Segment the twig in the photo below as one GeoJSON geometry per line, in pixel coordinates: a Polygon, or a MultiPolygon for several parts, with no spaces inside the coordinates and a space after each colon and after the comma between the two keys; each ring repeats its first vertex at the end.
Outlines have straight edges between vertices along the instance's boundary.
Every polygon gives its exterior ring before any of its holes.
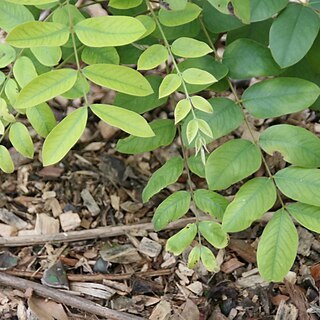
{"type": "Polygon", "coordinates": [[[31,288],[34,292],[40,296],[51,299],[57,302],[62,303],[67,305],[87,312],[93,314],[112,320],[145,320],[145,318],[138,317],[133,315],[118,311],[113,310],[102,306],[86,299],[80,297],[76,297],[58,290],[46,287],[38,283],[23,279],[0,272],[0,284],[7,286],[13,287],[22,290],[26,290],[31,288]]]}
{"type": "MultiPolygon", "coordinates": [[[[107,280],[113,280],[117,281],[130,279],[133,275],[135,276],[147,278],[145,277],[151,277],[169,275],[173,273],[173,269],[161,269],[159,270],[152,270],[144,272],[127,273],[117,274],[92,274],[88,275],[78,274],[68,274],[67,277],[69,281],[84,282],[98,281],[107,280]]],[[[41,272],[35,273],[30,271],[16,270],[8,270],[4,273],[19,277],[38,279],[42,279],[43,273],[41,272]]]]}
{"type": "MultiPolygon", "coordinates": [[[[128,233],[141,230],[148,231],[153,231],[154,229],[152,223],[146,223],[142,224],[139,224],[127,226],[110,226],[102,227],[94,229],[68,232],[60,233],[53,235],[37,235],[9,237],[0,238],[0,246],[11,247],[25,246],[32,245],[38,245],[43,244],[48,242],[52,243],[63,242],[71,242],[87,240],[92,239],[106,238],[124,235],[128,233]]],[[[185,227],[189,223],[195,222],[195,218],[186,218],[171,223],[164,229],[170,230],[177,229],[185,227]]],[[[207,216],[202,219],[211,219],[207,216]]]]}

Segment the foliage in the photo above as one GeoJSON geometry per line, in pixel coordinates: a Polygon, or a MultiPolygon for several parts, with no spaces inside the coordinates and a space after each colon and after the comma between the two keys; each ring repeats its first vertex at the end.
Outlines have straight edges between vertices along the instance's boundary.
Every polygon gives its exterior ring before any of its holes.
{"type": "Polygon", "coordinates": [[[44,166],[58,163],[77,142],[84,131],[89,113],[131,135],[117,141],[117,151],[134,155],[172,144],[177,134],[182,142],[181,156],[170,159],[152,175],[142,194],[143,201],[147,202],[156,194],[179,179],[184,172],[188,173],[188,190],[177,191],[166,198],[155,211],[153,219],[155,230],[159,231],[188,212],[192,203],[208,217],[204,222],[197,214],[194,223],[188,225],[168,240],[166,249],[178,255],[192,245],[188,265],[194,268],[200,261],[211,273],[218,270],[213,252],[206,243],[218,248],[227,246],[229,233],[243,231],[272,207],[276,212],[263,231],[258,247],[258,265],[261,275],[268,281],[281,281],[292,266],[297,252],[298,236],[293,220],[315,232],[320,232],[320,142],[318,137],[307,129],[286,124],[274,124],[261,133],[258,141],[251,130],[249,118],[267,119],[280,117],[309,108],[320,110],[319,7],[315,0],[304,3],[292,3],[287,0],[262,1],[258,0],[168,0],[164,1],[134,0],[118,0],[102,1],[109,15],[91,17],[86,8],[96,1],[88,1],[78,6],[76,0],[1,0],[0,5],[0,27],[7,33],[5,43],[0,44],[0,149],[0,169],[6,173],[15,171],[8,147],[12,146],[25,157],[34,158],[34,146],[28,127],[28,122],[43,139],[42,158],[44,166]],[[72,99],[81,99],[83,105],[67,115],[58,124],[48,101],[60,95],[72,99]],[[90,90],[90,82],[117,91],[114,105],[89,103],[87,96],[90,90]],[[173,119],[156,119],[149,124],[143,114],[165,105],[169,97],[174,107],[173,119]],[[243,124],[252,136],[249,140],[237,138],[223,143],[212,151],[211,142],[230,133],[243,124]],[[267,165],[265,154],[272,155],[277,151],[289,165],[275,173],[267,165]],[[258,80],[239,96],[232,80],[245,80],[254,77],[258,80]],[[232,90],[235,99],[217,97],[206,99],[205,91],[218,92],[232,90]],[[206,179],[209,189],[195,189],[192,180],[193,174],[206,179]],[[238,191],[230,203],[218,192],[235,186],[238,191]],[[218,54],[214,44],[226,33],[226,46],[223,55],[218,54]],[[253,177],[261,165],[265,166],[266,177],[253,177]]]}

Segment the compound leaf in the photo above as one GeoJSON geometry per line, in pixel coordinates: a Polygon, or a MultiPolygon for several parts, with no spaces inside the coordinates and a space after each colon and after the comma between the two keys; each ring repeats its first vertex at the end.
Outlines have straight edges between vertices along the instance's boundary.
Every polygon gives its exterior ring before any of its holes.
{"type": "Polygon", "coordinates": [[[34,146],[31,137],[27,128],[25,125],[19,122],[16,122],[11,125],[9,133],[9,139],[13,146],[19,153],[28,158],[32,159],[34,154],[34,146]]]}
{"type": "Polygon", "coordinates": [[[226,232],[222,230],[222,228],[220,224],[212,221],[201,221],[198,226],[199,230],[202,235],[210,244],[216,248],[224,248],[227,246],[228,242],[228,236],[226,232]]]}

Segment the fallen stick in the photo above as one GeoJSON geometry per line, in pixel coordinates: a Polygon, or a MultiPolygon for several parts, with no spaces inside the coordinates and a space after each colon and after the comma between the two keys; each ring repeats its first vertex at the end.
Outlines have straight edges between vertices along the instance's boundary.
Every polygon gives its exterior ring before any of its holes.
{"type": "Polygon", "coordinates": [[[109,320],[145,320],[145,318],[140,317],[126,313],[118,311],[113,310],[95,303],[89,300],[80,297],[76,297],[56,289],[49,288],[42,285],[38,283],[23,279],[0,272],[0,284],[22,290],[32,289],[35,293],[42,297],[49,298],[59,303],[65,304],[72,307],[88,312],[88,313],[103,317],[109,320]]]}
{"type": "MultiPolygon", "coordinates": [[[[9,247],[13,247],[45,244],[43,243],[71,242],[80,241],[92,239],[99,239],[113,237],[117,236],[124,235],[131,232],[140,230],[149,231],[154,231],[153,224],[151,223],[144,223],[140,224],[125,226],[112,226],[100,227],[95,229],[75,231],[60,233],[53,235],[34,235],[22,236],[8,237],[0,238],[0,246],[9,247]]],[[[171,230],[185,227],[188,223],[192,223],[197,220],[194,218],[185,218],[171,223],[164,229],[171,230]]],[[[211,219],[207,215],[204,219],[211,219]]]]}

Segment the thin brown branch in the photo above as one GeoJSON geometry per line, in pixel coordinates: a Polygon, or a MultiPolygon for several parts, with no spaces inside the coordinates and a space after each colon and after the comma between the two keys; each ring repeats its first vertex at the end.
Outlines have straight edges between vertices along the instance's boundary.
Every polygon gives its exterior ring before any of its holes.
{"type": "Polygon", "coordinates": [[[47,298],[49,298],[59,303],[62,303],[67,305],[87,312],[93,314],[103,317],[110,320],[144,320],[145,318],[140,317],[129,314],[122,312],[117,311],[104,307],[89,300],[80,297],[76,297],[56,289],[49,288],[42,285],[38,283],[23,279],[1,272],[0,273],[0,284],[6,286],[16,288],[22,290],[32,289],[37,295],[47,298]]]}

